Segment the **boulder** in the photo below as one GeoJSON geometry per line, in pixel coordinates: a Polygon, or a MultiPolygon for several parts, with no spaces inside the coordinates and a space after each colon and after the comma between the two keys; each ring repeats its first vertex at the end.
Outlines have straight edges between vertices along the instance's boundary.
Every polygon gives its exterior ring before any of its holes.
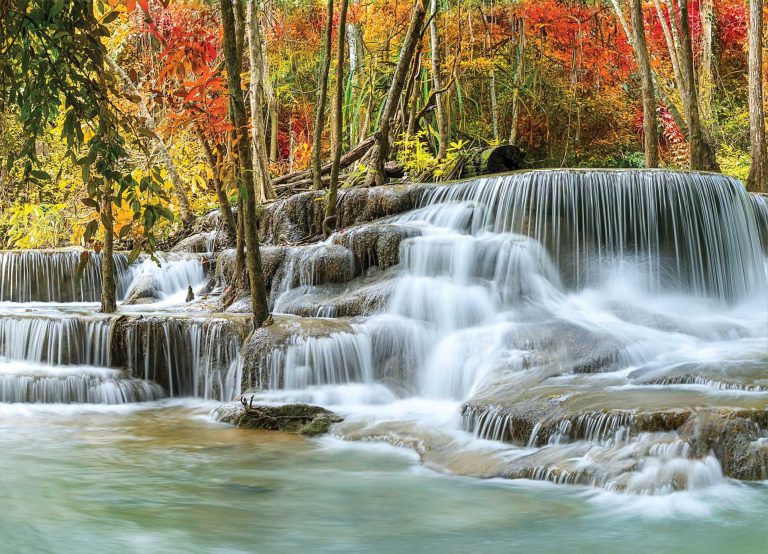
{"type": "Polygon", "coordinates": [[[299,433],[308,436],[317,436],[327,433],[333,424],[343,421],[342,417],[322,407],[303,404],[289,404],[277,406],[254,405],[248,403],[243,397],[243,401],[239,406],[234,404],[222,406],[215,411],[215,418],[219,421],[231,424],[240,428],[299,433]]]}

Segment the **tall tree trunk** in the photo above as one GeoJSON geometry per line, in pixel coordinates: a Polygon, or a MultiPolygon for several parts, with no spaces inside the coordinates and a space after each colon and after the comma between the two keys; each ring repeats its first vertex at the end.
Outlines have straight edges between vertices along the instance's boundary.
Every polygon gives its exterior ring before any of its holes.
{"type": "Polygon", "coordinates": [[[243,200],[244,209],[240,216],[243,221],[246,252],[246,264],[248,272],[254,321],[256,327],[266,324],[270,317],[268,307],[266,290],[263,276],[257,229],[257,218],[253,175],[254,171],[251,140],[249,135],[248,122],[240,79],[241,59],[237,54],[235,19],[232,0],[220,0],[224,41],[224,53],[227,70],[227,77],[230,102],[230,112],[237,137],[237,152],[240,169],[238,176],[240,193],[243,200]]]}
{"type": "MultiPolygon", "coordinates": [[[[439,2],[442,0],[432,0],[430,15],[430,42],[432,69],[432,82],[434,91],[439,91],[443,88],[442,69],[442,56],[439,31],[439,2]]],[[[444,93],[438,92],[435,97],[436,115],[436,120],[438,140],[437,159],[440,160],[445,157],[450,138],[444,103],[444,93]]]]}
{"type": "Polygon", "coordinates": [[[102,280],[101,303],[101,312],[106,313],[113,313],[117,311],[116,298],[116,288],[115,265],[113,254],[114,232],[114,223],[112,205],[112,201],[113,187],[112,182],[105,178],[104,189],[102,195],[101,217],[104,228],[104,243],[102,251],[102,280]]]}
{"type": "Polygon", "coordinates": [[[763,8],[761,0],[750,0],[749,54],[749,105],[750,127],[751,162],[750,172],[747,181],[748,190],[759,192],[768,193],[768,154],[766,141],[763,78],[763,8]]]}
{"type": "MultiPolygon", "coordinates": [[[[348,23],[347,28],[347,38],[349,53],[349,61],[350,81],[353,93],[357,90],[358,93],[362,93],[364,76],[363,67],[364,58],[363,39],[361,23],[357,21],[348,23]]],[[[359,110],[352,109],[349,125],[349,144],[354,145],[364,138],[361,125],[359,110]]],[[[354,100],[353,95],[350,95],[350,103],[354,100]]]]}
{"type": "Polygon", "coordinates": [[[270,151],[269,158],[270,162],[275,163],[279,162],[278,136],[279,132],[279,113],[275,99],[269,100],[268,101],[270,117],[270,151]]]}
{"type": "Polygon", "coordinates": [[[264,78],[264,70],[265,62],[262,47],[262,40],[259,21],[258,8],[256,4],[257,0],[249,0],[248,5],[246,26],[248,38],[248,46],[250,73],[250,89],[251,125],[253,152],[255,185],[260,195],[261,202],[275,198],[275,193],[270,183],[269,164],[267,155],[266,136],[266,126],[264,118],[265,91],[264,78]]]}
{"type": "Polygon", "coordinates": [[[719,171],[719,166],[716,161],[714,149],[707,139],[701,121],[697,87],[695,80],[692,43],[688,12],[687,0],[678,0],[678,18],[677,25],[680,39],[681,51],[681,67],[685,89],[680,93],[686,96],[688,108],[687,121],[689,132],[690,168],[694,170],[719,171]]]}
{"type": "MultiPolygon", "coordinates": [[[[674,7],[668,0],[666,4],[669,16],[669,21],[664,13],[660,0],[654,0],[654,3],[658,18],[661,24],[673,70],[673,75],[677,89],[680,93],[684,116],[687,120],[687,114],[689,109],[686,103],[687,99],[682,93],[684,89],[684,83],[680,66],[680,55],[679,44],[676,39],[677,35],[677,28],[675,22],[674,7]]],[[[687,126],[685,132],[687,136],[687,126]]]]}
{"type": "Polygon", "coordinates": [[[337,58],[336,87],[334,99],[332,121],[332,163],[328,195],[326,199],[325,216],[323,227],[323,234],[327,238],[336,227],[336,207],[343,138],[343,108],[344,76],[346,23],[348,4],[348,0],[341,0],[337,37],[337,58]]]}
{"type": "MultiPolygon", "coordinates": [[[[270,126],[269,161],[276,164],[279,160],[279,146],[278,142],[279,124],[279,108],[271,77],[269,65],[268,42],[264,33],[261,33],[261,38],[263,63],[262,78],[265,99],[268,109],[270,126]]],[[[263,0],[261,8],[265,23],[270,21],[273,6],[269,0],[263,0]]]]}
{"type": "Polygon", "coordinates": [[[653,80],[646,40],[641,0],[631,0],[631,15],[634,40],[634,48],[641,79],[643,110],[643,121],[645,165],[648,169],[658,167],[658,140],[656,102],[653,80]]]}
{"type": "MultiPolygon", "coordinates": [[[[493,61],[489,75],[489,91],[491,111],[491,117],[493,137],[495,141],[499,141],[499,119],[496,84],[496,76],[493,61]]],[[[490,22],[485,12],[481,11],[484,27],[485,46],[486,51],[490,51],[492,44],[492,40],[490,22]]]]}
{"type": "Polygon", "coordinates": [[[518,132],[517,127],[519,118],[520,100],[520,89],[522,82],[524,68],[525,52],[525,25],[523,17],[515,20],[515,25],[517,29],[517,41],[515,49],[516,65],[513,80],[512,115],[511,119],[509,139],[508,141],[510,145],[516,145],[518,132]]]}
{"type": "Polygon", "coordinates": [[[112,71],[117,75],[129,100],[138,105],[140,122],[155,144],[156,150],[160,157],[173,184],[174,194],[178,202],[182,221],[186,225],[190,225],[194,217],[190,207],[187,188],[179,174],[175,164],[163,140],[156,131],[156,123],[152,115],[138,90],[129,77],[116,61],[109,56],[105,56],[107,63],[112,71]]]}
{"type": "Polygon", "coordinates": [[[702,119],[705,131],[711,134],[711,130],[715,122],[715,116],[713,106],[713,95],[714,91],[713,74],[714,42],[713,26],[712,21],[714,16],[713,0],[700,0],[701,36],[701,61],[698,74],[699,93],[702,119]]]}
{"type": "Polygon", "coordinates": [[[384,110],[382,114],[376,141],[371,151],[369,161],[369,167],[365,182],[366,186],[380,185],[384,184],[384,164],[389,155],[390,149],[390,133],[392,120],[396,115],[408,71],[419,40],[421,36],[421,28],[424,22],[426,12],[424,0],[416,0],[400,54],[388,92],[384,110]]]}
{"type": "Polygon", "coordinates": [[[320,171],[322,164],[322,139],[326,108],[328,83],[331,61],[332,39],[332,33],[334,2],[333,0],[328,0],[327,7],[326,33],[325,37],[323,54],[317,103],[315,111],[312,152],[313,185],[316,190],[321,190],[323,187],[320,171]]]}

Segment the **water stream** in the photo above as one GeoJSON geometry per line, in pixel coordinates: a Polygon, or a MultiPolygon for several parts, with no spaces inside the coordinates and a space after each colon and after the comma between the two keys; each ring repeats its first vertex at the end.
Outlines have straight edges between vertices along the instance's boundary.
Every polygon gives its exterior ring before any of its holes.
{"type": "Polygon", "coordinates": [[[597,550],[630,551],[638,539],[661,551],[716,551],[727,542],[731,551],[756,551],[768,540],[757,515],[768,502],[768,362],[768,202],[745,193],[740,182],[718,175],[656,171],[541,171],[424,188],[417,208],[374,224],[373,233],[402,234],[395,267],[361,276],[354,243],[360,230],[346,228],[323,243],[289,249],[270,292],[278,319],[304,301],[374,290],[387,292],[359,317],[334,319],[337,304],[319,302],[314,319],[288,319],[289,336],[249,368],[239,354],[250,329],[246,315],[203,313],[183,304],[187,286],[200,287],[206,280],[200,255],[169,254],[130,265],[118,254],[120,315],[95,314],[101,275],[90,264],[80,283],[71,279],[79,252],[0,252],[0,444],[8,468],[29,462],[20,480],[3,471],[16,515],[0,516],[0,534],[20,546],[58,526],[65,545],[82,545],[91,527],[95,544],[126,551],[164,551],[171,543],[200,551],[296,550],[357,551],[431,550],[468,551],[481,542],[492,551],[507,551],[517,544],[531,550],[569,551],[576,540],[597,550]],[[261,403],[304,402],[326,406],[346,417],[330,437],[318,442],[235,431],[211,422],[210,404],[190,405],[163,396],[229,401],[242,392],[244,382],[261,403]],[[110,516],[127,524],[123,535],[110,535],[110,516]],[[21,526],[23,514],[49,513],[21,526]]]}

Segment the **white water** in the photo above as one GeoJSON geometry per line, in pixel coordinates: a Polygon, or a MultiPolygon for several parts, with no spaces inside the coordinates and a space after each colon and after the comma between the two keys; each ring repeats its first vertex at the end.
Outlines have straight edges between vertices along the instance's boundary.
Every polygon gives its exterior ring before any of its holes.
{"type": "MultiPolygon", "coordinates": [[[[663,172],[553,171],[490,178],[428,189],[419,209],[388,219],[388,225],[407,225],[410,236],[400,244],[400,264],[392,274],[392,293],[381,313],[354,320],[343,330],[312,337],[295,336],[265,359],[266,390],[259,393],[261,402],[317,402],[346,415],[336,433],[348,440],[380,440],[413,448],[428,467],[466,475],[525,477],[600,487],[610,491],[668,495],[729,485],[715,456],[697,453],[675,431],[635,431],[635,414],[690,407],[768,409],[768,297],[765,254],[759,239],[766,226],[764,199],[747,196],[738,182],[720,176],[663,172]],[[522,406],[538,419],[522,431],[512,412],[522,406]],[[562,405],[562,414],[545,417],[534,415],[554,410],[562,405]]],[[[125,365],[141,383],[159,382],[167,394],[227,400],[241,392],[240,329],[233,320],[177,314],[187,287],[204,281],[199,256],[164,256],[160,268],[149,259],[124,270],[125,292],[153,280],[162,299],[148,306],[121,309],[133,317],[115,336],[113,320],[90,316],[93,305],[14,304],[0,322],[0,355],[8,357],[9,398],[46,402],[152,399],[152,387],[136,397],[88,395],[88,390],[106,381],[119,388],[118,374],[95,374],[92,366],[125,365]],[[126,360],[111,359],[115,340],[125,341],[126,360]]],[[[287,299],[351,277],[354,256],[331,239],[325,243],[291,250],[275,290],[277,310],[290,304],[287,299]]],[[[35,253],[28,263],[16,260],[5,281],[6,300],[94,300],[47,285],[43,296],[20,284],[26,275],[51,274],[60,262],[35,253]]],[[[768,436],[758,425],[756,446],[768,436]]]]}
{"type": "MultiPolygon", "coordinates": [[[[347,439],[377,439],[424,449],[424,462],[451,471],[482,475],[481,464],[465,453],[477,447],[486,461],[497,457],[499,470],[557,482],[588,484],[641,494],[660,494],[711,487],[725,480],[717,458],[695,454],[675,432],[633,432],[634,413],[692,406],[768,409],[768,290],[760,230],[765,227],[764,199],[749,198],[739,182],[717,175],[666,172],[554,171],[495,177],[431,189],[424,195],[422,208],[387,221],[419,228],[421,235],[401,242],[400,269],[386,312],[354,323],[354,334],[338,332],[325,337],[295,340],[271,357],[269,389],[257,395],[263,400],[315,402],[348,415],[337,431],[347,439]],[[553,402],[566,406],[560,430],[541,444],[537,435],[541,420],[523,445],[503,447],[467,437],[466,428],[481,438],[509,440],[513,431],[506,407],[551,406],[553,402]],[[600,417],[600,409],[628,409],[626,417],[600,417]],[[465,402],[485,408],[468,410],[459,418],[460,406],[465,402]],[[570,412],[582,422],[571,423],[570,412]]],[[[295,279],[306,289],[308,279],[295,279]]]]}

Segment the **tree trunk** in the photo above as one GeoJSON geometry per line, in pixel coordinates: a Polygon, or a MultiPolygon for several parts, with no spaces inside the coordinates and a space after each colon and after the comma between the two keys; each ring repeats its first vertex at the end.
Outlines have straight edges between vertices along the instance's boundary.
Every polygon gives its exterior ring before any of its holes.
{"type": "Polygon", "coordinates": [[[525,44],[525,24],[523,18],[518,18],[515,23],[517,27],[516,62],[515,71],[513,81],[512,114],[510,128],[509,140],[508,141],[510,145],[516,145],[517,141],[517,127],[519,118],[520,96],[520,89],[522,82],[524,66],[525,44]]]}
{"type": "Polygon", "coordinates": [[[701,121],[697,88],[695,80],[691,34],[688,13],[687,0],[678,0],[678,19],[677,23],[681,49],[681,67],[684,84],[684,90],[680,93],[684,95],[689,109],[687,115],[687,124],[688,128],[690,168],[693,170],[720,171],[716,160],[714,149],[705,136],[701,121]]]}
{"type": "MultiPolygon", "coordinates": [[[[371,149],[376,139],[375,135],[366,139],[343,155],[340,160],[340,168],[346,167],[362,159],[371,149]]],[[[279,187],[291,183],[313,177],[313,171],[309,169],[277,177],[273,181],[273,185],[279,187]]],[[[332,163],[327,163],[322,166],[319,175],[321,176],[331,171],[332,163]]]]}
{"type": "Polygon", "coordinates": [[[232,237],[235,237],[237,233],[235,221],[229,200],[219,177],[220,173],[218,165],[214,158],[213,152],[211,148],[200,129],[196,126],[195,131],[196,135],[205,155],[206,160],[213,176],[213,181],[215,190],[220,207],[221,214],[226,228],[232,237]]]}
{"type": "MultiPolygon", "coordinates": [[[[352,22],[347,24],[347,38],[349,53],[349,60],[350,82],[354,84],[352,87],[353,94],[356,89],[361,93],[363,90],[363,80],[364,76],[363,71],[363,38],[361,24],[358,22],[352,22]]],[[[349,145],[357,144],[365,136],[360,119],[360,110],[352,109],[349,125],[349,145]]],[[[354,100],[352,93],[350,96],[350,103],[354,100]]]]}
{"type": "Polygon", "coordinates": [[[325,207],[325,218],[323,224],[323,234],[326,239],[336,227],[336,206],[338,191],[339,175],[343,138],[343,103],[346,23],[348,0],[340,0],[341,2],[337,35],[337,60],[336,83],[332,120],[332,164],[329,189],[325,207]]]}
{"type": "Polygon", "coordinates": [[[279,162],[278,136],[279,132],[279,114],[274,97],[272,100],[267,102],[270,106],[269,110],[270,114],[270,162],[275,163],[279,162]]]}
{"type": "Polygon", "coordinates": [[[323,54],[317,104],[315,111],[312,151],[312,169],[315,189],[320,190],[323,188],[320,173],[322,162],[322,139],[326,108],[328,83],[331,61],[332,39],[332,33],[334,2],[333,0],[328,0],[327,7],[326,33],[323,54]]]}
{"type": "Polygon", "coordinates": [[[105,178],[105,182],[104,189],[102,193],[102,202],[101,217],[104,228],[104,243],[102,251],[102,280],[101,303],[101,312],[106,313],[113,313],[117,311],[116,298],[116,288],[115,265],[113,255],[114,231],[114,224],[112,206],[112,189],[113,187],[112,182],[105,178]]]}
{"type": "Polygon", "coordinates": [[[750,0],[749,54],[749,105],[750,127],[751,162],[750,172],[747,181],[748,189],[757,192],[768,193],[768,154],[766,141],[763,78],[763,46],[762,42],[763,28],[763,8],[761,0],[750,0]]]}
{"type": "MultiPolygon", "coordinates": [[[[705,132],[711,134],[711,130],[715,122],[715,116],[713,106],[713,95],[714,91],[713,78],[713,72],[714,38],[712,20],[714,16],[713,9],[713,0],[700,0],[701,38],[701,61],[698,74],[699,95],[702,119],[705,132]]],[[[710,143],[712,136],[708,136],[710,143]]]]}
{"type": "Polygon", "coordinates": [[[153,117],[142,97],[130,78],[111,56],[104,56],[110,68],[119,78],[123,86],[127,98],[138,106],[139,112],[139,121],[155,143],[157,151],[173,184],[174,192],[178,202],[182,221],[185,225],[190,225],[194,217],[190,206],[186,186],[180,176],[169,152],[163,140],[156,132],[156,125],[153,117]]]}
{"type": "Polygon", "coordinates": [[[652,74],[646,40],[641,0],[631,0],[631,13],[635,54],[641,78],[641,82],[643,109],[643,120],[645,167],[650,168],[658,167],[658,153],[657,108],[652,74]]]}
{"type": "MultiPolygon", "coordinates": [[[[661,24],[673,70],[674,79],[678,91],[680,92],[684,115],[687,119],[688,106],[686,104],[686,99],[682,93],[684,89],[682,73],[680,67],[680,54],[676,38],[677,34],[677,28],[674,19],[674,9],[672,5],[667,3],[669,18],[668,22],[661,5],[660,0],[654,0],[657,15],[661,24]]],[[[687,136],[687,126],[685,132],[687,136]]]]}
{"type": "Polygon", "coordinates": [[[230,102],[230,111],[237,138],[237,152],[240,169],[238,176],[240,193],[243,200],[243,213],[239,217],[243,221],[246,252],[246,264],[248,272],[254,321],[256,328],[268,322],[270,316],[268,308],[266,289],[263,276],[257,229],[257,220],[254,184],[253,176],[254,172],[251,143],[240,77],[241,59],[237,56],[236,31],[232,0],[220,0],[224,41],[224,53],[227,70],[227,77],[230,102]]]}
{"type": "MultiPolygon", "coordinates": [[[[438,20],[440,0],[432,0],[430,16],[430,40],[433,89],[439,92],[443,88],[442,71],[442,59],[438,20]]],[[[445,157],[449,141],[449,130],[445,110],[443,93],[438,92],[435,96],[436,116],[436,120],[438,139],[437,159],[440,160],[445,157]]]]}
{"type": "Polygon", "coordinates": [[[269,164],[267,154],[264,113],[265,93],[264,88],[264,68],[265,62],[263,54],[258,12],[257,0],[249,0],[246,24],[249,48],[251,125],[252,137],[255,185],[260,195],[261,202],[275,198],[275,194],[270,182],[269,164]]]}
{"type": "MultiPolygon", "coordinates": [[[[492,61],[492,66],[488,76],[489,82],[489,90],[491,113],[491,117],[493,137],[495,141],[499,141],[499,120],[497,96],[496,83],[496,78],[493,60],[492,61]]],[[[484,23],[485,43],[486,51],[490,51],[492,46],[492,39],[489,19],[485,12],[481,11],[482,18],[484,23]]]]}
{"type": "Polygon", "coordinates": [[[377,138],[370,155],[368,173],[366,177],[365,186],[384,185],[384,163],[389,156],[390,146],[390,133],[392,120],[396,115],[408,71],[418,42],[421,36],[421,28],[424,22],[426,12],[423,0],[416,0],[395,71],[388,92],[384,110],[381,117],[377,138]]]}

